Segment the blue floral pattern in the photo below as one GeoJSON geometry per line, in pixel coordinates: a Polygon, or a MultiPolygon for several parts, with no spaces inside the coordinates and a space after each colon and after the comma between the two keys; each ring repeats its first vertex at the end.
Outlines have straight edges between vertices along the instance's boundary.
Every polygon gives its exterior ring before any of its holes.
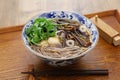
{"type": "Polygon", "coordinates": [[[35,54],[40,57],[46,62],[52,65],[61,66],[62,66],[74,63],[76,59],[76,57],[71,59],[63,59],[59,60],[55,59],[49,59],[44,56],[43,56],[38,53],[34,51],[30,48],[26,37],[25,30],[31,26],[36,18],[42,17],[49,18],[65,18],[79,21],[80,22],[85,25],[86,25],[90,32],[92,36],[92,44],[87,51],[77,56],[81,57],[85,55],[87,53],[94,48],[98,40],[99,35],[98,32],[97,28],[95,26],[90,20],[83,16],[79,14],[71,12],[63,11],[50,11],[52,12],[48,12],[38,15],[32,19],[28,22],[27,23],[24,27],[22,33],[22,37],[26,47],[34,54],[35,54]]]}

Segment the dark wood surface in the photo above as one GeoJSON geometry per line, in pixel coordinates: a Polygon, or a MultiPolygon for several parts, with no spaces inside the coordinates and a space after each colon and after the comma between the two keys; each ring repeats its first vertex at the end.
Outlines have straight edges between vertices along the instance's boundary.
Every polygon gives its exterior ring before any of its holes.
{"type": "MultiPolygon", "coordinates": [[[[39,58],[34,55],[30,54],[30,53],[24,45],[23,42],[21,35],[21,30],[12,32],[5,33],[1,33],[0,36],[0,80],[27,80],[27,76],[29,75],[25,75],[21,74],[21,72],[26,71],[28,71],[28,65],[30,64],[34,64],[37,70],[38,69],[42,70],[49,69],[54,69],[55,67],[50,66],[41,61],[39,58]]],[[[41,80],[120,80],[120,46],[115,47],[115,46],[109,44],[104,40],[100,37],[98,42],[95,48],[86,55],[83,57],[76,63],[75,64],[64,67],[61,68],[67,68],[72,69],[70,68],[83,69],[108,69],[109,71],[109,75],[107,76],[74,76],[66,77],[68,76],[56,77],[52,76],[40,77],[41,80]]],[[[120,32],[120,28],[119,23],[114,16],[111,16],[111,18],[107,17],[102,18],[105,22],[111,25],[118,31],[120,32]]]]}

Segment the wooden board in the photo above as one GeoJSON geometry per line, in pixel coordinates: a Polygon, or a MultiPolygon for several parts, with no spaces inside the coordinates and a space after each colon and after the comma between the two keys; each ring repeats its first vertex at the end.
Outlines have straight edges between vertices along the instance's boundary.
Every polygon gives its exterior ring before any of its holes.
{"type": "Polygon", "coordinates": [[[113,44],[116,46],[120,45],[120,37],[119,32],[116,31],[116,30],[106,23],[101,19],[97,16],[99,15],[97,15],[89,19],[96,25],[97,29],[98,28],[100,36],[108,42],[108,43],[113,44]]]}
{"type": "Polygon", "coordinates": [[[0,34],[3,33],[5,33],[17,31],[21,31],[24,25],[16,25],[18,26],[14,26],[2,27],[0,29],[0,34]]]}
{"type": "Polygon", "coordinates": [[[85,15],[90,18],[90,19],[97,27],[99,31],[101,37],[107,41],[105,42],[107,42],[116,46],[120,45],[120,35],[118,30],[120,27],[120,14],[118,10],[111,10],[109,11],[108,11],[97,13],[85,15]],[[104,21],[104,18],[106,18],[108,19],[104,21]]]}
{"type": "Polygon", "coordinates": [[[120,15],[119,11],[115,9],[116,10],[112,10],[100,12],[96,13],[88,14],[84,15],[89,18],[94,17],[96,15],[100,16],[98,17],[100,18],[106,23],[112,27],[119,32],[120,32],[119,29],[120,31],[120,15]]]}
{"type": "MultiPolygon", "coordinates": [[[[21,72],[28,71],[28,65],[30,64],[34,64],[37,70],[38,69],[42,70],[51,69],[55,69],[55,67],[50,66],[41,61],[39,58],[34,55],[30,54],[30,53],[24,45],[21,36],[21,29],[13,31],[15,30],[13,30],[9,32],[0,33],[0,80],[28,80],[28,75],[21,74],[21,72]]],[[[70,68],[81,69],[109,69],[109,76],[72,76],[68,77],[66,76],[56,77],[52,76],[48,76],[46,77],[42,76],[38,79],[45,80],[120,80],[120,76],[119,78],[120,72],[120,46],[116,47],[113,46],[108,44],[105,40],[100,37],[98,42],[95,48],[86,55],[83,57],[76,63],[75,64],[64,67],[61,68],[63,68],[72,69],[70,68]]],[[[113,16],[105,17],[106,16],[100,18],[105,21],[105,22],[109,24],[115,29],[119,32],[120,32],[120,28],[118,20],[113,16]],[[113,22],[114,20],[114,23],[110,23],[113,22]]],[[[20,27],[24,27],[22,26],[17,26],[20,27]]]]}

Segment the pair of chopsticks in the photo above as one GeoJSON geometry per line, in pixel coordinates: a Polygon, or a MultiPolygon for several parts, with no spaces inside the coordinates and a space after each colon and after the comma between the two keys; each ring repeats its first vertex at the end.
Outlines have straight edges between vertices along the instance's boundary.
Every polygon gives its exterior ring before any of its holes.
{"type": "Polygon", "coordinates": [[[107,69],[102,69],[104,70],[99,69],[95,70],[47,70],[37,71],[33,69],[32,71],[26,72],[20,72],[23,74],[30,74],[34,76],[47,76],[45,75],[52,76],[74,76],[87,75],[108,75],[109,73],[107,69]]]}

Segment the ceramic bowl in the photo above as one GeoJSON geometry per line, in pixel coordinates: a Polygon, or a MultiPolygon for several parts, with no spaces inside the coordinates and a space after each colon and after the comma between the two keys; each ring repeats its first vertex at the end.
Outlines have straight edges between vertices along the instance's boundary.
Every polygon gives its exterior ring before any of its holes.
{"type": "Polygon", "coordinates": [[[62,11],[53,11],[49,12],[46,12],[38,15],[34,17],[25,24],[23,29],[22,32],[22,38],[24,42],[25,45],[30,52],[31,53],[37,56],[42,60],[51,65],[58,66],[65,66],[71,64],[72,64],[76,61],[81,58],[94,48],[97,43],[99,35],[98,31],[95,25],[87,18],[80,14],[74,12],[62,11]],[[53,18],[65,18],[79,21],[80,22],[85,25],[87,25],[85,26],[89,29],[91,36],[92,34],[92,40],[91,38],[92,42],[92,45],[87,48],[89,49],[84,52],[76,56],[75,56],[68,58],[52,58],[45,56],[44,56],[41,54],[37,52],[32,49],[31,48],[29,45],[28,41],[27,40],[25,30],[31,26],[36,18],[40,18],[38,17],[53,18]]]}

